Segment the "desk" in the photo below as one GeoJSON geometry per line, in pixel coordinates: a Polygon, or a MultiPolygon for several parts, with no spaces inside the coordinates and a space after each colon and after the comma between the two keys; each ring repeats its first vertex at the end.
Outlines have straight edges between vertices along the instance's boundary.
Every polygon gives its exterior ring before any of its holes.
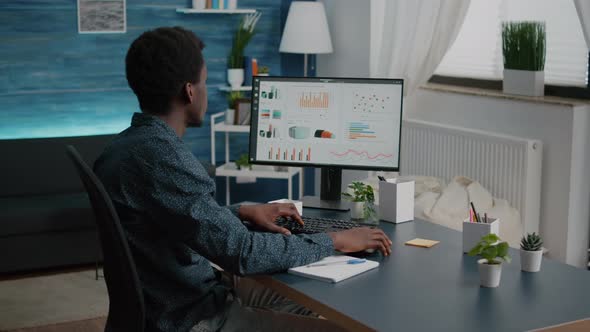
{"type": "MultiPolygon", "coordinates": [[[[462,233],[424,221],[418,220],[397,225],[381,222],[380,226],[390,237],[393,242],[391,257],[383,257],[379,254],[369,258],[381,262],[379,268],[336,284],[327,283],[284,273],[258,278],[266,285],[319,313],[329,319],[353,330],[406,331],[523,331],[590,317],[590,272],[551,260],[545,259],[539,273],[520,272],[520,259],[518,250],[511,249],[510,254],[513,260],[510,264],[504,264],[500,286],[494,289],[480,287],[476,258],[462,254],[462,233]],[[442,241],[437,245],[429,249],[405,246],[403,242],[418,237],[442,241]]],[[[340,212],[305,209],[304,215],[319,216],[348,219],[349,215],[340,212]]]]}

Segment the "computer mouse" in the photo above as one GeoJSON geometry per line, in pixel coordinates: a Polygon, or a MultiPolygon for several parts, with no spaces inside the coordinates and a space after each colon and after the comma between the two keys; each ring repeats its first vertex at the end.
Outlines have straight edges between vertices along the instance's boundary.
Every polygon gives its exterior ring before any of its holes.
{"type": "Polygon", "coordinates": [[[373,248],[367,248],[369,249],[365,249],[364,252],[371,254],[375,252],[375,249],[373,248]]]}

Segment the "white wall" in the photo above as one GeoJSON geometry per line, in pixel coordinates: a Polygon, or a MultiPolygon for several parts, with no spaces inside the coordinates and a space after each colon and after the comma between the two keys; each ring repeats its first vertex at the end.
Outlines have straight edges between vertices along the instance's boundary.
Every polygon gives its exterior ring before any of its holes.
{"type": "MultiPolygon", "coordinates": [[[[334,50],[332,54],[317,55],[317,76],[336,77],[369,77],[370,37],[370,0],[322,0],[326,10],[334,50]]],[[[367,171],[358,171],[344,170],[342,183],[343,189],[352,181],[367,178],[367,171]]],[[[320,174],[318,168],[316,172],[315,191],[319,195],[320,174]]]]}
{"type": "Polygon", "coordinates": [[[550,251],[550,257],[578,266],[584,266],[587,261],[588,236],[590,229],[590,175],[590,151],[590,107],[579,107],[522,101],[502,98],[477,96],[426,90],[420,90],[405,103],[408,117],[428,121],[501,133],[520,137],[538,139],[543,142],[543,153],[540,233],[545,237],[545,245],[550,251]]]}

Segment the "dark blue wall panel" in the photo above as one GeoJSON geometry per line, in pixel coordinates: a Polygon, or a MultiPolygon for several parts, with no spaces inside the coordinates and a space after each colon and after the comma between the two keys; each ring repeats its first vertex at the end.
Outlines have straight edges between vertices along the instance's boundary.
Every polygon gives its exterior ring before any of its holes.
{"type": "MultiPolygon", "coordinates": [[[[128,87],[124,74],[124,57],[131,42],[144,31],[161,26],[182,26],[193,31],[202,38],[207,45],[204,52],[208,68],[209,115],[223,111],[225,107],[225,93],[219,91],[218,87],[226,84],[226,56],[231,46],[231,41],[242,15],[209,15],[176,13],[176,8],[190,6],[189,0],[127,0],[127,32],[118,34],[78,34],[76,0],[3,0],[0,4],[0,93],[0,139],[98,135],[118,132],[127,127],[132,113],[138,111],[137,99],[128,87]]],[[[257,58],[260,65],[270,66],[272,74],[280,74],[285,70],[291,74],[300,70],[300,62],[287,61],[281,66],[282,58],[278,50],[281,35],[282,25],[290,0],[239,0],[239,8],[253,8],[263,12],[257,27],[257,33],[246,50],[246,54],[257,58]]],[[[286,196],[286,185],[284,181],[264,180],[265,187],[250,185],[231,186],[237,200],[246,199],[263,201],[286,196]],[[251,197],[253,191],[258,193],[251,197]]],[[[204,127],[188,130],[185,139],[197,157],[204,160],[210,160],[210,140],[209,119],[208,115],[204,127]]],[[[248,151],[247,134],[232,135],[232,159],[248,151]]],[[[220,161],[223,156],[222,146],[218,146],[217,154],[220,161]]],[[[224,197],[224,186],[219,186],[219,198],[224,197]]]]}

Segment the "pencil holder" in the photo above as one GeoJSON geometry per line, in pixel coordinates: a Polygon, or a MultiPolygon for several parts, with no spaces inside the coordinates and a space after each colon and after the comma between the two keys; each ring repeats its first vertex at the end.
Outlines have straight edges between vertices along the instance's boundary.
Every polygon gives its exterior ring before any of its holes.
{"type": "Polygon", "coordinates": [[[483,236],[493,233],[499,236],[499,226],[500,220],[497,218],[488,218],[492,222],[485,223],[481,223],[471,222],[467,218],[463,223],[463,252],[467,253],[480,241],[483,236]]]}
{"type": "Polygon", "coordinates": [[[397,179],[388,179],[385,181],[379,181],[379,215],[380,219],[386,221],[394,223],[400,223],[414,220],[414,203],[415,181],[400,181],[397,179]]]}

